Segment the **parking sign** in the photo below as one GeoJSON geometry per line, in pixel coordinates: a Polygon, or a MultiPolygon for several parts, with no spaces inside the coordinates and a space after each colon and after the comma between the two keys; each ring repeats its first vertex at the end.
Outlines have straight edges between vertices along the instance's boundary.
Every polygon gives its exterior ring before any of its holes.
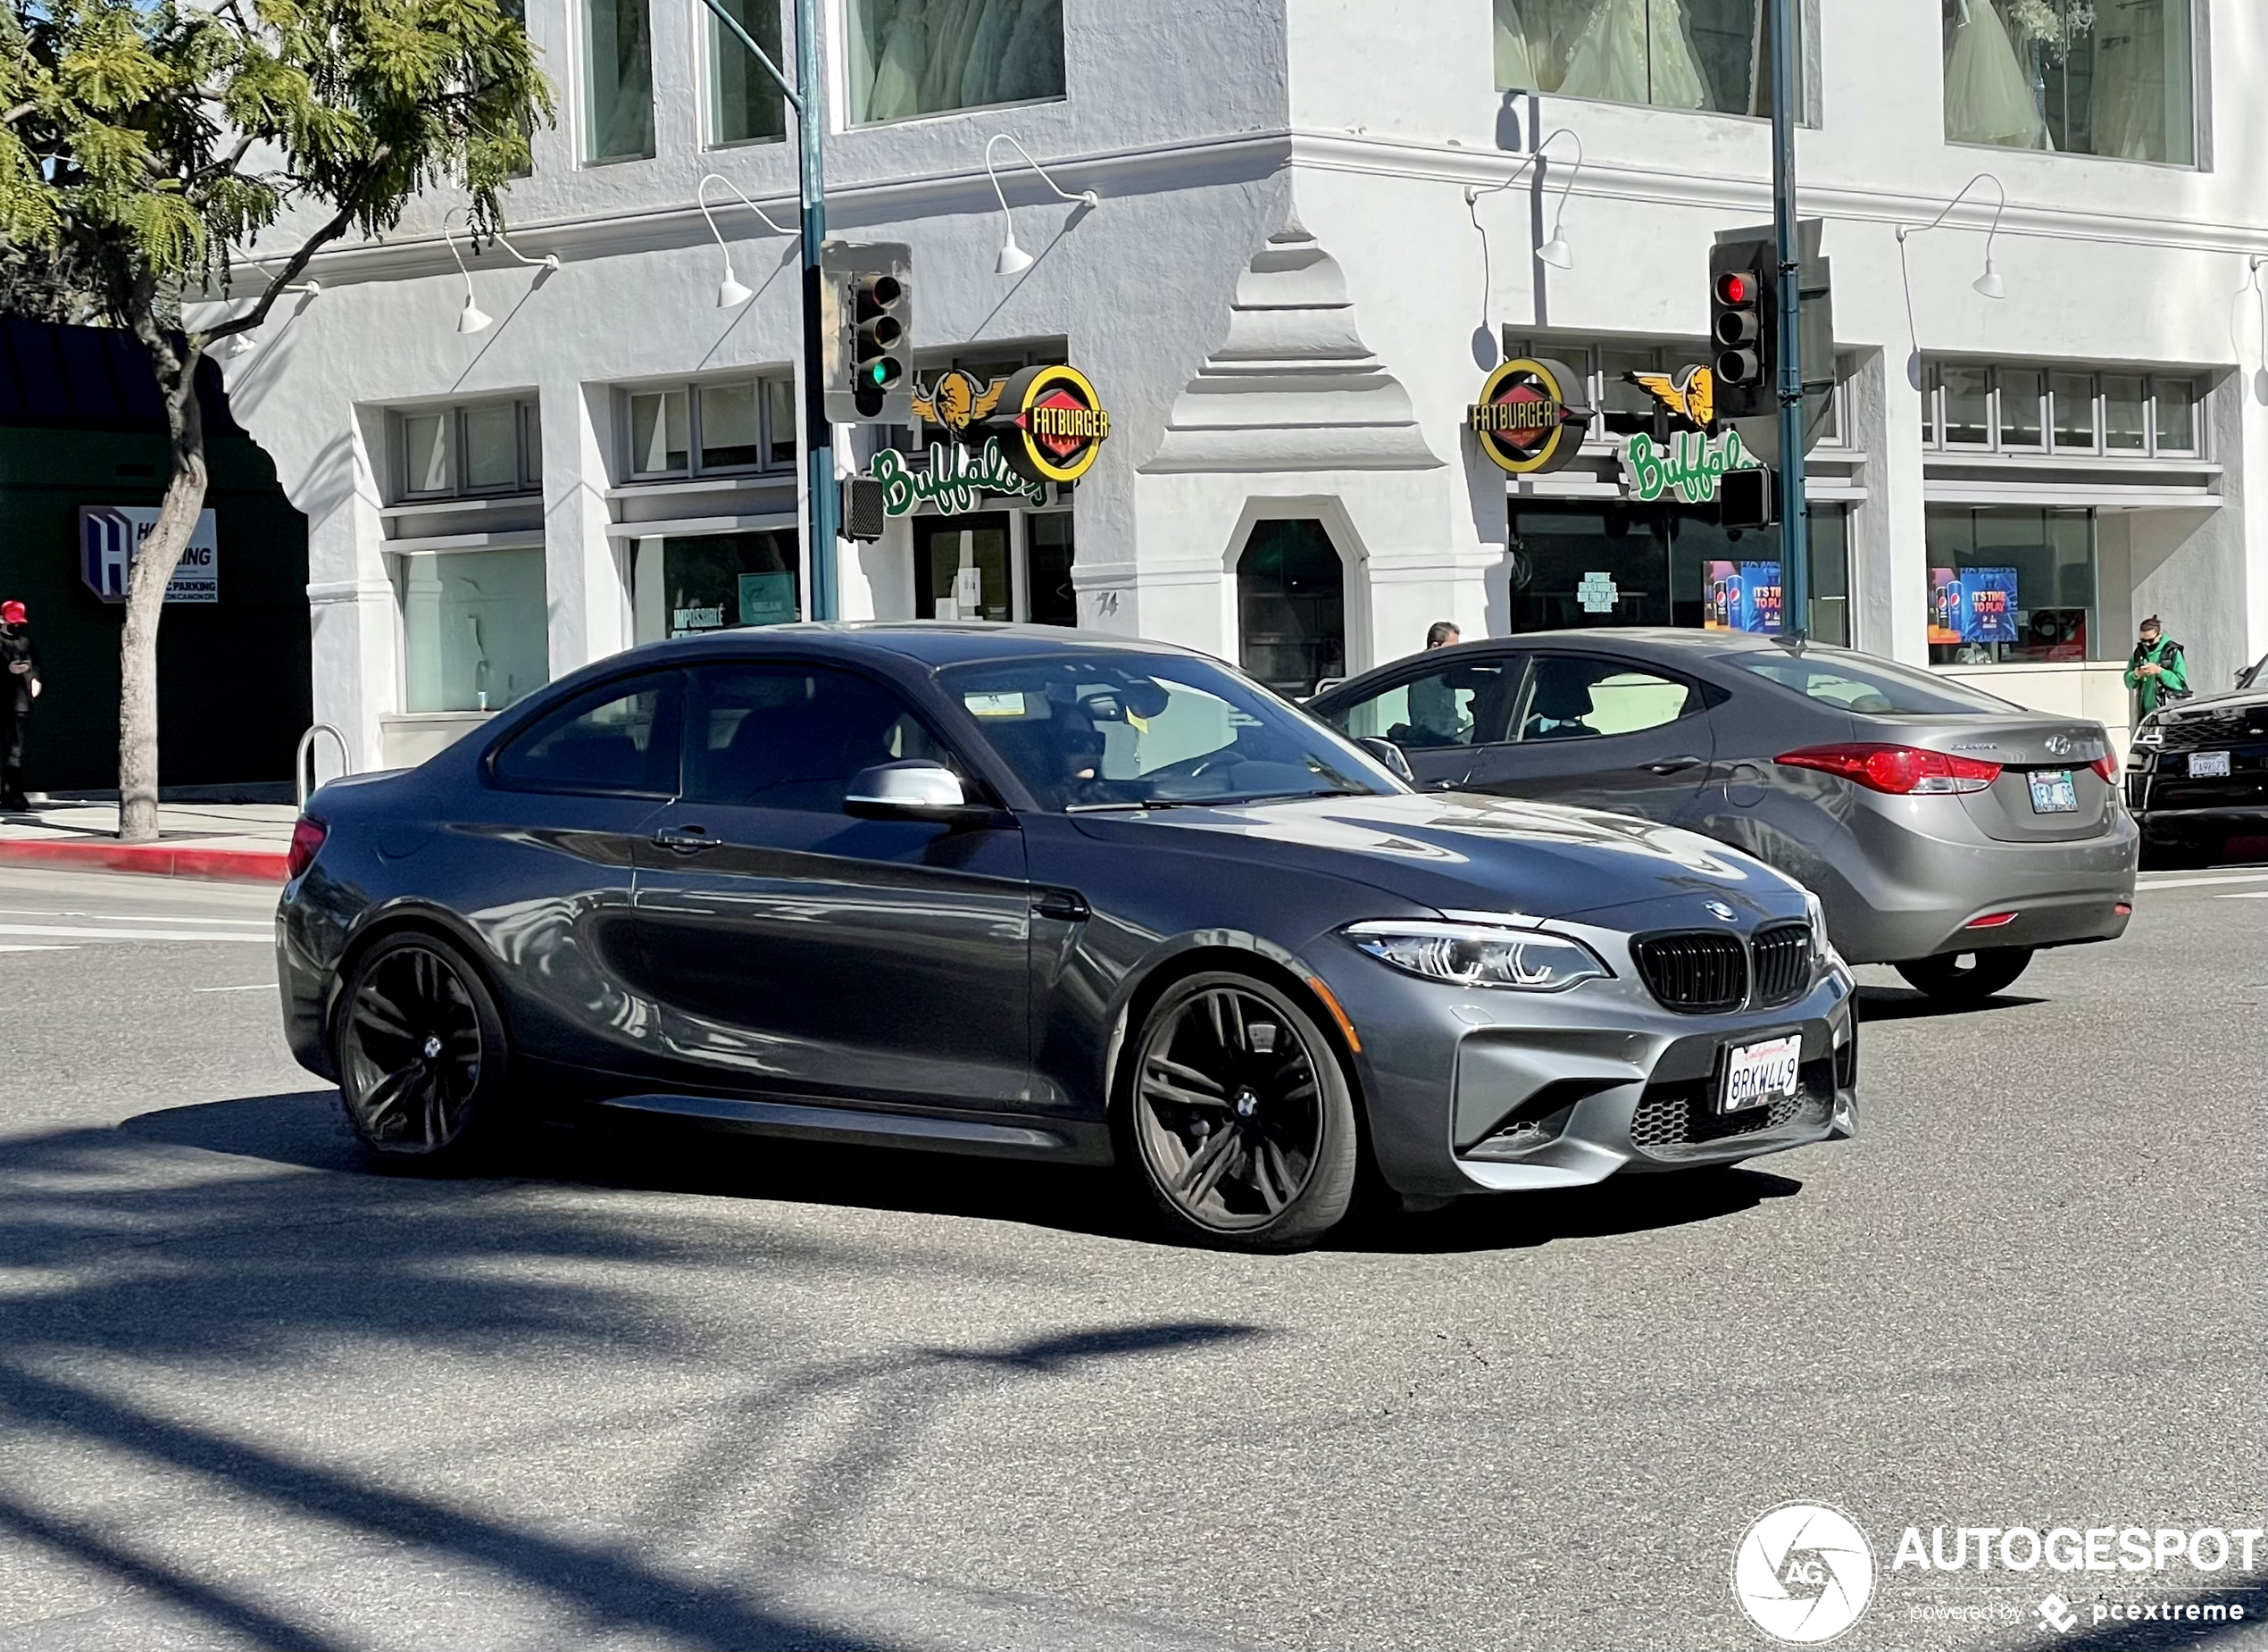
{"type": "MultiPolygon", "coordinates": [[[[81,576],[88,588],[105,602],[122,603],[127,596],[131,566],[141,544],[154,527],[160,513],[156,506],[83,505],[79,510],[81,576]]],[[[166,603],[218,603],[217,520],[215,510],[203,509],[165,593],[166,603]]]]}

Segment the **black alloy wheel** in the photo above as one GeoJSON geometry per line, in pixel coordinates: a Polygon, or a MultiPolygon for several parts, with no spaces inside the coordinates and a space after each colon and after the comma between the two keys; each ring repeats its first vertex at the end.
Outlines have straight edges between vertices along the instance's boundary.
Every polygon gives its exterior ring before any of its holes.
{"type": "Polygon", "coordinates": [[[1955,1004],[1977,1004],[2005,989],[2023,973],[2033,955],[2033,949],[2026,947],[1984,948],[1968,954],[1944,954],[1894,966],[1911,985],[1931,997],[1955,1004]]]}
{"type": "Polygon", "coordinates": [[[1338,1222],[1347,1208],[1356,1178],[1357,1140],[1350,1089],[1335,1051],[1313,1020],[1288,997],[1265,983],[1237,974],[1208,972],[1170,986],[1141,1028],[1125,1118],[1148,1190],[1179,1232],[1207,1242],[1257,1248],[1284,1248],[1311,1241],[1338,1222]]]}
{"type": "Polygon", "coordinates": [[[350,1124],[367,1147],[386,1158],[438,1165],[463,1164],[489,1144],[500,1126],[507,1057],[500,1017],[480,977],[454,947],[434,937],[404,934],[381,940],[357,963],[340,1009],[337,1047],[342,1101],[350,1124]]]}

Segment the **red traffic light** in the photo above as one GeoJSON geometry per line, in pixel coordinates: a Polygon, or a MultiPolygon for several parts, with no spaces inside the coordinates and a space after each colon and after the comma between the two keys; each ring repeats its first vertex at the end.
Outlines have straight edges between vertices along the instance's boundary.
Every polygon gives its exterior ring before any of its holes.
{"type": "Polygon", "coordinates": [[[1730,272],[1717,278],[1718,299],[1722,305],[1743,305],[1755,303],[1757,296],[1756,285],[1751,277],[1740,272],[1730,272]]]}

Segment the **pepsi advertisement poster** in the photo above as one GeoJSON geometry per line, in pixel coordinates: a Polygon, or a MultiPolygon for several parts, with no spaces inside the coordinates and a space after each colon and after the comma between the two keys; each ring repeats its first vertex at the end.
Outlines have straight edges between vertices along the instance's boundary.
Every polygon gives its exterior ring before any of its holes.
{"type": "Polygon", "coordinates": [[[1776,634],[1781,627],[1780,567],[1779,562],[1751,562],[1710,561],[1703,564],[1706,600],[1705,628],[1776,634]]]}
{"type": "Polygon", "coordinates": [[[2014,567],[1978,567],[1958,570],[1942,567],[1931,569],[1929,641],[1934,645],[2016,643],[2018,606],[2017,572],[2014,567]]]}

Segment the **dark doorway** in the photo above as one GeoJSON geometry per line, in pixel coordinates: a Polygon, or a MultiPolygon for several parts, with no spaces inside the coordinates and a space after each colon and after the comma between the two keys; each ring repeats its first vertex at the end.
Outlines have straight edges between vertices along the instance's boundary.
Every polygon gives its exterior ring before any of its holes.
{"type": "Polygon", "coordinates": [[[1271,520],[1255,524],[1238,563],[1240,663],[1248,673],[1288,697],[1303,698],[1314,693],[1320,681],[1347,674],[1345,565],[1322,523],[1311,520],[1271,520]]]}
{"type": "Polygon", "coordinates": [[[930,619],[946,616],[962,620],[1007,621],[1012,618],[1009,518],[1005,512],[967,515],[915,518],[913,530],[916,618],[930,619]]]}

